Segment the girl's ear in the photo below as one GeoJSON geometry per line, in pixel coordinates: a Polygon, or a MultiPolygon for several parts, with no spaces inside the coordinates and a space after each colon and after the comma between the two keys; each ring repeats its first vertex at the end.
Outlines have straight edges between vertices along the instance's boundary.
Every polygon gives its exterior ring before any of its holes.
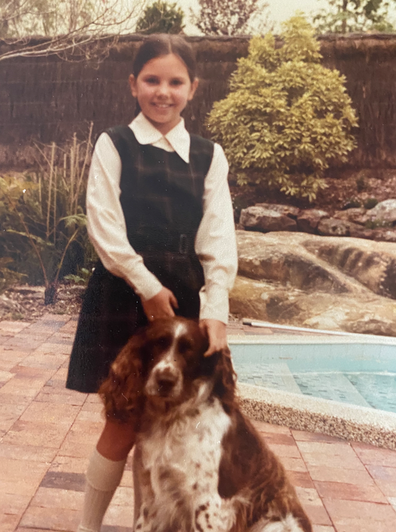
{"type": "Polygon", "coordinates": [[[199,83],[199,79],[197,78],[195,78],[191,85],[190,92],[188,97],[188,101],[191,101],[193,98],[199,83]]]}
{"type": "Polygon", "coordinates": [[[136,98],[137,97],[136,84],[136,79],[134,75],[132,73],[129,77],[129,83],[132,95],[132,96],[136,98]]]}

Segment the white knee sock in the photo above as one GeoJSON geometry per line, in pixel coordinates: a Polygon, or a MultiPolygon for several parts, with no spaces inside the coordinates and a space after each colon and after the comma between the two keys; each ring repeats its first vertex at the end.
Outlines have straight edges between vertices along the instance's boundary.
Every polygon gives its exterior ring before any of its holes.
{"type": "Polygon", "coordinates": [[[135,446],[134,451],[132,465],[133,482],[134,492],[134,527],[136,524],[139,514],[142,502],[142,497],[139,482],[138,470],[141,465],[142,458],[140,448],[135,446]]]}
{"type": "Polygon", "coordinates": [[[95,449],[91,456],[86,475],[86,480],[85,495],[82,520],[76,532],[99,532],[100,530],[103,518],[117,487],[119,486],[127,459],[115,462],[104,457],[95,449]]]}

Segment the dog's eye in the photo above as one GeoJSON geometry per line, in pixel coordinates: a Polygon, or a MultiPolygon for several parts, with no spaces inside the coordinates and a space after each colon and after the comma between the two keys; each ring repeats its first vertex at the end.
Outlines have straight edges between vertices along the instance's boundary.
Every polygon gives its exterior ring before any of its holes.
{"type": "Polygon", "coordinates": [[[178,347],[178,351],[182,354],[187,354],[193,351],[193,342],[188,338],[182,338],[179,340],[178,347]]]}
{"type": "Polygon", "coordinates": [[[160,348],[161,349],[166,349],[171,345],[172,341],[172,339],[168,336],[164,336],[166,335],[159,337],[155,342],[155,346],[160,348]]]}

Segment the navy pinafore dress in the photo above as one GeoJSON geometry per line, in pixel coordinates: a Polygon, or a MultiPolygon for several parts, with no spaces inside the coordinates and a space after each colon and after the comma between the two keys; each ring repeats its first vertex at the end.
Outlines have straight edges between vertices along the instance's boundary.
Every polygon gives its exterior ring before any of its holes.
{"type": "MultiPolygon", "coordinates": [[[[122,164],[120,200],[125,219],[128,239],[134,249],[143,257],[146,267],[168,288],[175,294],[179,304],[176,314],[193,319],[199,317],[199,291],[204,283],[203,269],[194,250],[195,237],[203,215],[204,180],[208,172],[213,156],[213,142],[191,134],[190,163],[185,163],[176,152],[168,152],[150,145],[140,145],[129,126],[118,126],[107,131],[119,153],[122,164]]],[[[99,260],[89,282],[84,298],[70,360],[66,387],[85,393],[95,393],[108,373],[110,365],[132,334],[147,322],[139,297],[124,280],[111,274],[99,260]]]]}

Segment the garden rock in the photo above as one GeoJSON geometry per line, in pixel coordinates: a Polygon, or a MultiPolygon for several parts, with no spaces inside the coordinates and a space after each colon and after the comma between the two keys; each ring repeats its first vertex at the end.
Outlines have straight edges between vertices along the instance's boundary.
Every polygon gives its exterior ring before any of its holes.
{"type": "Polygon", "coordinates": [[[325,211],[317,209],[308,209],[300,212],[297,218],[297,222],[298,230],[302,232],[312,233],[316,234],[318,226],[320,222],[324,218],[330,218],[329,214],[325,211]]]}
{"type": "Polygon", "coordinates": [[[280,205],[268,206],[264,204],[257,204],[246,209],[242,209],[239,223],[244,229],[263,232],[278,231],[295,231],[297,228],[297,222],[287,214],[282,214],[280,207],[285,207],[280,205]]]}
{"type": "Polygon", "coordinates": [[[237,228],[265,233],[273,231],[295,231],[326,236],[349,237],[388,242],[396,242],[396,229],[391,226],[396,223],[396,200],[385,200],[369,211],[362,207],[337,211],[331,216],[327,211],[319,209],[299,209],[292,206],[277,204],[259,203],[242,210],[237,228]]]}
{"type": "Polygon", "coordinates": [[[361,208],[351,208],[341,211],[336,211],[333,217],[337,219],[344,220],[364,226],[368,220],[366,208],[359,207],[361,208]]]}
{"type": "Polygon", "coordinates": [[[343,237],[352,235],[357,236],[361,231],[361,226],[353,223],[346,220],[342,220],[334,218],[324,218],[319,222],[317,230],[320,235],[327,236],[334,236],[343,237]]]}
{"type": "Polygon", "coordinates": [[[396,229],[383,228],[380,228],[369,231],[371,236],[367,237],[373,240],[387,242],[396,242],[396,229]]]}
{"type": "Polygon", "coordinates": [[[239,262],[238,276],[230,297],[230,311],[238,316],[285,324],[321,329],[396,336],[396,244],[370,241],[353,238],[324,237],[299,233],[274,232],[266,234],[237,231],[239,262]]]}
{"type": "Polygon", "coordinates": [[[370,221],[375,222],[381,225],[384,224],[391,224],[396,223],[396,199],[388,199],[378,203],[372,210],[368,211],[367,216],[370,221]]]}
{"type": "Polygon", "coordinates": [[[295,219],[297,218],[300,212],[300,209],[296,207],[288,205],[277,204],[261,203],[257,203],[256,206],[257,206],[277,212],[282,215],[295,219]]]}

